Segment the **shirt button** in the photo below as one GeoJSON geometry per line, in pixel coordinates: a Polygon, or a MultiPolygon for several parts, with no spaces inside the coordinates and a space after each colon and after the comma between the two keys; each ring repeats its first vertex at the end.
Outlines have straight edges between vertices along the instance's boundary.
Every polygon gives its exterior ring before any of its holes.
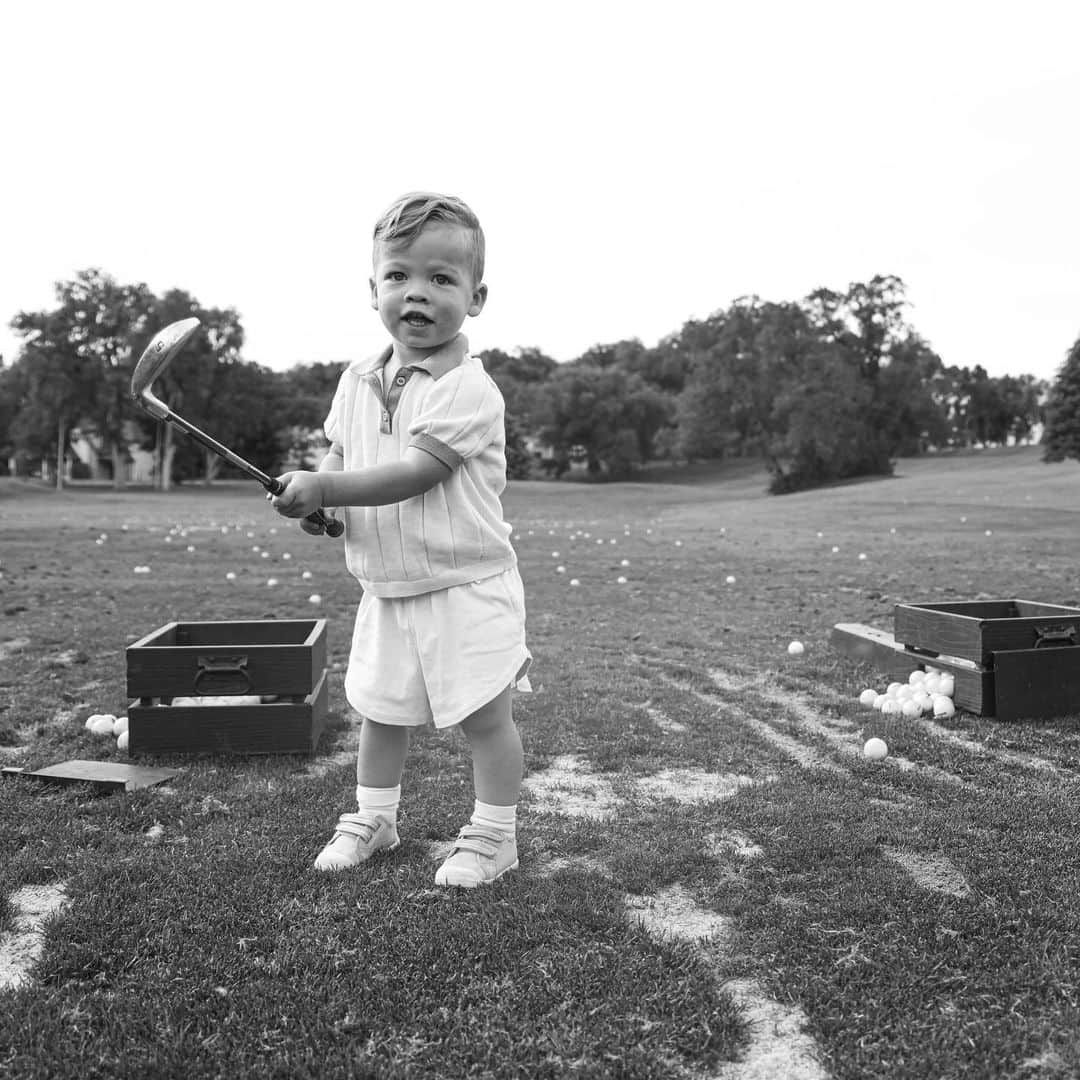
{"type": "Polygon", "coordinates": [[[399,375],[395,380],[396,385],[400,386],[404,386],[407,380],[404,376],[399,375]]]}
{"type": "Polygon", "coordinates": [[[382,416],[383,420],[388,422],[390,418],[390,416],[389,412],[384,412],[382,416]]]}

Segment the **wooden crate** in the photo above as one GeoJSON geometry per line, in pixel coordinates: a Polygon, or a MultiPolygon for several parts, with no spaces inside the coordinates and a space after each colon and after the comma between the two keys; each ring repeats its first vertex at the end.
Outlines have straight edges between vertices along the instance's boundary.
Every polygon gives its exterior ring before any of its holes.
{"type": "Polygon", "coordinates": [[[309,695],[326,666],[326,619],[266,621],[171,622],[126,648],[128,698],[169,698],[180,696],[259,695],[309,695]]]}
{"type": "Polygon", "coordinates": [[[228,753],[233,754],[314,753],[325,725],[328,708],[326,620],[273,620],[169,623],[126,649],[129,704],[129,754],[160,753],[228,753]],[[244,699],[245,704],[227,703],[231,699],[244,699]]]}
{"type": "Polygon", "coordinates": [[[1080,713],[1080,609],[1015,599],[933,604],[903,604],[895,606],[893,634],[858,624],[837,624],[832,633],[832,645],[847,654],[877,666],[892,679],[905,680],[912,670],[932,667],[951,673],[954,679],[954,702],[958,708],[1003,721],[1080,713]]]}
{"type": "Polygon", "coordinates": [[[1016,599],[945,603],[899,604],[894,608],[894,637],[914,650],[970,660],[985,667],[993,667],[994,653],[1007,650],[1023,650],[1062,645],[1080,645],[1080,609],[1016,599]]]}

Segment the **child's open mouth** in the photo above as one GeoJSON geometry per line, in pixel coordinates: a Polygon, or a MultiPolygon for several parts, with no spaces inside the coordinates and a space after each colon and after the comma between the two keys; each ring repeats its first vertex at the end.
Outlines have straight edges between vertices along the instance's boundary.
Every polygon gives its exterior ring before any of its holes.
{"type": "Polygon", "coordinates": [[[404,317],[403,321],[411,326],[418,327],[429,325],[433,322],[431,319],[419,313],[410,313],[404,317]]]}

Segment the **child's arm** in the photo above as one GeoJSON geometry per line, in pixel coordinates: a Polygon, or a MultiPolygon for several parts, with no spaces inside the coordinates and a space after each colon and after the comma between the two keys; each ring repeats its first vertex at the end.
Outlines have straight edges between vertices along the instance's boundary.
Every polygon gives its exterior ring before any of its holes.
{"type": "Polygon", "coordinates": [[[452,470],[433,455],[414,446],[409,446],[400,460],[357,470],[344,470],[339,448],[333,446],[316,472],[289,472],[277,478],[286,486],[282,492],[271,499],[272,505],[281,515],[292,518],[302,518],[320,506],[375,506],[400,502],[422,494],[447,478],[452,470]]]}

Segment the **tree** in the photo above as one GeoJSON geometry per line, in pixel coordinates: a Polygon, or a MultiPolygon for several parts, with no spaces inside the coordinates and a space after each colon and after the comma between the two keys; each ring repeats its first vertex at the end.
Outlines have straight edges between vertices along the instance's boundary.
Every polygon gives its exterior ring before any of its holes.
{"type": "Polygon", "coordinates": [[[84,409],[111,460],[114,488],[123,486],[123,467],[128,443],[127,422],[134,412],[130,397],[130,381],[139,353],[134,350],[134,342],[144,332],[157,300],[145,284],[123,285],[97,268],[80,272],[72,281],[57,284],[57,295],[61,305],[56,315],[65,328],[67,341],[84,362],[92,387],[84,409]]]}
{"type": "Polygon", "coordinates": [[[1043,437],[1043,461],[1048,462],[1059,462],[1069,458],[1080,460],[1080,337],[1071,348],[1052,385],[1046,407],[1046,426],[1043,437]]]}
{"type": "Polygon", "coordinates": [[[589,473],[595,475],[604,474],[611,479],[627,477],[652,456],[652,443],[657,432],[669,421],[671,410],[669,399],[649,386],[637,375],[629,375],[614,366],[606,369],[567,365],[560,368],[544,387],[537,414],[542,423],[541,435],[555,450],[556,459],[561,463],[558,474],[566,471],[574,447],[583,447],[589,473]]]}
{"type": "Polygon", "coordinates": [[[923,452],[929,445],[944,446],[949,438],[949,428],[944,414],[933,394],[934,379],[943,368],[941,360],[918,335],[913,332],[892,343],[887,361],[878,371],[876,393],[882,407],[877,413],[889,454],[897,456],[912,456],[923,452]]]}
{"type": "Polygon", "coordinates": [[[0,359],[0,471],[6,471],[7,462],[16,457],[16,448],[12,433],[14,423],[18,408],[18,404],[24,397],[22,378],[23,373],[19,368],[4,365],[0,359]]]}
{"type": "Polygon", "coordinates": [[[535,348],[521,348],[512,353],[491,349],[479,354],[485,368],[497,384],[504,399],[507,417],[513,417],[522,432],[532,432],[538,425],[535,415],[541,388],[550,378],[559,366],[556,361],[535,348]]]}
{"type": "Polygon", "coordinates": [[[866,415],[872,391],[860,374],[843,356],[827,347],[820,347],[800,358],[799,376],[788,380],[776,397],[769,420],[770,431],[765,444],[766,463],[772,476],[769,489],[774,494],[793,492],[856,476],[891,471],[887,461],[881,462],[878,432],[867,424],[866,415]]]}
{"type": "Polygon", "coordinates": [[[56,283],[57,308],[47,312],[19,312],[11,325],[24,339],[18,360],[28,370],[26,416],[31,424],[49,423],[55,425],[58,483],[62,482],[64,454],[74,424],[88,424],[112,460],[114,485],[123,484],[122,464],[127,444],[126,423],[131,414],[130,378],[134,365],[132,341],[143,329],[156,300],[145,284],[121,285],[97,268],[80,272],[72,281],[56,283]]]}

